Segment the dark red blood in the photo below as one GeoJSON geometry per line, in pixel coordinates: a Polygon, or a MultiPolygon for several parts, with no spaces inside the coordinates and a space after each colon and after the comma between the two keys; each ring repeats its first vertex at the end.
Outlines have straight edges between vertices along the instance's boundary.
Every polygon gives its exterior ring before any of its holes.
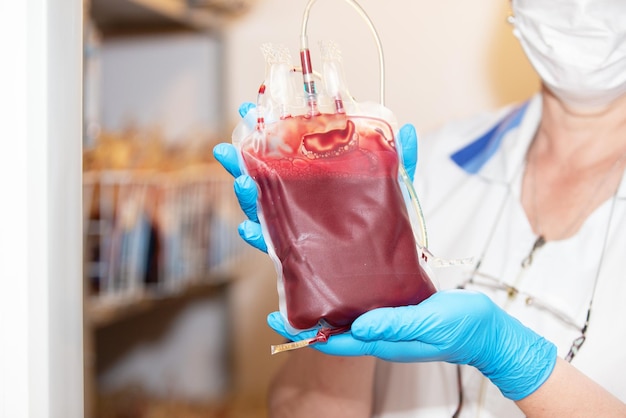
{"type": "Polygon", "coordinates": [[[261,215],[282,268],[288,321],[297,329],[308,329],[323,320],[333,327],[346,327],[362,313],[378,307],[417,304],[435,292],[434,286],[419,263],[417,247],[405,203],[397,181],[398,156],[393,144],[393,132],[386,123],[370,118],[349,118],[339,115],[323,115],[308,119],[297,117],[278,122],[268,127],[268,137],[281,139],[280,144],[256,150],[252,147],[242,149],[248,171],[258,184],[261,215]],[[358,142],[348,149],[346,145],[347,132],[357,133],[358,142]],[[321,149],[301,144],[311,138],[323,145],[321,149]],[[324,152],[323,157],[317,156],[315,150],[324,152]]]}

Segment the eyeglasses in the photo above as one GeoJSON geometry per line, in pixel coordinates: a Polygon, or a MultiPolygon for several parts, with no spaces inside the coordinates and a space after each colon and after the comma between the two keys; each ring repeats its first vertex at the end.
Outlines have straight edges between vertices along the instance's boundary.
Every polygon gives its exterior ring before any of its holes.
{"type": "Polygon", "coordinates": [[[584,324],[581,326],[571,316],[537,297],[519,289],[514,286],[501,281],[494,277],[477,270],[472,276],[458,287],[465,288],[469,285],[505,292],[510,299],[518,297],[522,297],[526,306],[533,307],[550,315],[571,329],[581,332],[579,336],[573,340],[565,360],[571,362],[578,352],[585,341],[591,310],[591,300],[588,307],[584,324]]]}

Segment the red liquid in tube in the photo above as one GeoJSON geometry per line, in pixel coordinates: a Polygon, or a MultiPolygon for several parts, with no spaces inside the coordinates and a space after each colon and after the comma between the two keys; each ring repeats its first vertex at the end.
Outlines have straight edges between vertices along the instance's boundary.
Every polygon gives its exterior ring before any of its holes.
{"type": "Polygon", "coordinates": [[[288,321],[297,329],[309,329],[323,320],[332,327],[345,327],[364,312],[378,307],[417,304],[434,293],[435,288],[419,262],[419,256],[407,209],[398,182],[398,157],[393,140],[393,132],[389,125],[378,119],[326,114],[311,118],[300,116],[287,119],[268,126],[264,147],[242,146],[242,154],[248,171],[258,185],[261,214],[277,257],[281,264],[288,321]],[[272,137],[279,145],[272,146],[272,137]]]}

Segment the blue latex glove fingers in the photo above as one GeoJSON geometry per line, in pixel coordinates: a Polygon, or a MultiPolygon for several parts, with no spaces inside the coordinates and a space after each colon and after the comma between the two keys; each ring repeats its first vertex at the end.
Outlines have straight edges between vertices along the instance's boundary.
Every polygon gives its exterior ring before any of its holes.
{"type": "Polygon", "coordinates": [[[249,219],[241,223],[238,228],[239,235],[249,244],[263,252],[267,252],[267,244],[264,239],[261,226],[258,219],[257,202],[258,191],[255,183],[251,177],[247,175],[241,175],[235,179],[234,188],[240,207],[249,219]]]}
{"type": "Polygon", "coordinates": [[[229,173],[235,177],[234,188],[235,192],[241,208],[248,218],[253,221],[258,222],[257,202],[258,192],[256,185],[252,178],[246,174],[242,174],[238,162],[237,152],[232,144],[222,143],[215,146],[213,151],[216,158],[220,163],[229,173]]]}
{"type": "Polygon", "coordinates": [[[418,159],[418,148],[416,131],[413,125],[409,124],[406,124],[401,127],[398,135],[402,150],[402,154],[403,164],[411,181],[413,181],[418,159]]]}
{"type": "Polygon", "coordinates": [[[245,102],[240,105],[240,106],[238,110],[240,117],[245,118],[247,114],[250,110],[255,108],[257,106],[253,103],[249,102],[245,102]]]}
{"type": "Polygon", "coordinates": [[[238,228],[239,235],[249,244],[258,249],[267,253],[267,243],[265,242],[261,226],[258,219],[257,202],[258,191],[255,183],[249,175],[241,175],[235,179],[234,188],[240,207],[249,219],[241,223],[238,228]]]}
{"type": "MultiPolygon", "coordinates": [[[[241,208],[249,220],[239,225],[238,230],[239,234],[247,243],[264,252],[267,252],[267,245],[263,237],[261,227],[259,223],[257,203],[258,191],[256,185],[250,176],[242,173],[239,164],[237,151],[233,145],[228,143],[222,143],[216,145],[212,151],[217,161],[235,178],[234,187],[235,193],[241,208]]],[[[243,118],[255,105],[252,103],[243,103],[239,109],[239,113],[243,118]]]]}
{"type": "Polygon", "coordinates": [[[248,218],[253,221],[258,222],[257,205],[256,203],[258,194],[256,185],[250,176],[241,173],[238,161],[237,152],[232,144],[222,143],[215,146],[213,152],[215,157],[228,172],[235,177],[234,188],[235,192],[241,208],[248,218]]]}
{"type": "Polygon", "coordinates": [[[240,206],[242,210],[249,219],[254,222],[259,222],[258,218],[257,203],[258,192],[256,184],[250,176],[246,175],[241,175],[234,180],[234,189],[240,206]]]}
{"type": "Polygon", "coordinates": [[[239,165],[238,157],[237,152],[235,148],[232,144],[226,143],[218,143],[213,149],[213,154],[217,161],[234,177],[238,177],[242,174],[239,165]]]}
{"type": "Polygon", "coordinates": [[[260,224],[254,221],[246,220],[239,225],[238,230],[239,234],[247,243],[260,250],[267,253],[267,245],[265,241],[262,233],[262,229],[260,224]]]}

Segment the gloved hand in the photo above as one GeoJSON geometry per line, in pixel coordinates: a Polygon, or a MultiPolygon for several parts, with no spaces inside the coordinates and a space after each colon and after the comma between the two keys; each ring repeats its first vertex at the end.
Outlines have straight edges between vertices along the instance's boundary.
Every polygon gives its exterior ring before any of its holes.
{"type": "MultiPolygon", "coordinates": [[[[249,176],[241,173],[236,150],[233,145],[226,143],[220,143],[214,147],[213,152],[216,159],[229,173],[235,177],[235,193],[242,209],[248,219],[241,223],[238,228],[239,234],[246,242],[262,251],[267,252],[267,245],[263,237],[257,214],[257,201],[258,191],[254,182],[249,176]]],[[[415,129],[411,124],[406,124],[400,129],[398,137],[402,150],[403,163],[409,177],[413,181],[417,160],[417,138],[415,129]]],[[[243,117],[256,106],[251,103],[243,103],[239,109],[239,116],[243,117]]]]}
{"type": "MultiPolygon", "coordinates": [[[[533,393],[550,375],[556,362],[556,346],[523,325],[496,305],[485,294],[464,290],[448,290],[436,293],[418,305],[393,308],[379,308],[363,314],[353,322],[350,332],[331,336],[327,342],[310,346],[326,354],[346,356],[371,355],[385,360],[399,362],[419,362],[442,361],[457,364],[467,364],[475,367],[494,383],[508,399],[519,400],[533,393]]],[[[268,324],[278,333],[291,340],[300,340],[313,337],[317,331],[305,331],[295,335],[289,335],[279,311],[268,315],[268,324]]]]}

